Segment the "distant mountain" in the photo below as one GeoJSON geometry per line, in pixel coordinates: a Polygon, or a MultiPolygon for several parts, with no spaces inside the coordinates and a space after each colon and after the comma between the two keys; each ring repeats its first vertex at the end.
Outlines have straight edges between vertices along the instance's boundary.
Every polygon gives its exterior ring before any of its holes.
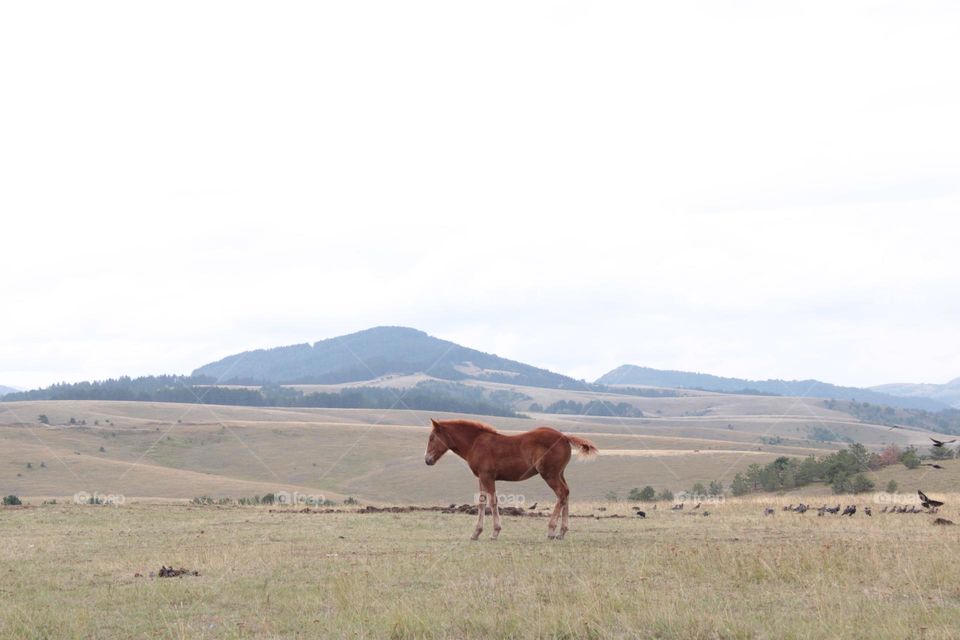
{"type": "Polygon", "coordinates": [[[895,396],[909,398],[929,398],[945,404],[955,408],[960,408],[960,377],[943,384],[922,384],[900,383],[887,384],[871,387],[871,390],[895,396]]]}
{"type": "Polygon", "coordinates": [[[937,411],[947,408],[949,404],[940,400],[917,396],[907,397],[871,389],[838,386],[815,380],[790,381],[776,380],[755,380],[721,377],[708,374],[655,369],[631,365],[623,365],[600,377],[595,383],[607,385],[638,385],[662,387],[691,388],[723,392],[742,392],[746,390],[754,390],[764,393],[850,400],[903,408],[937,411]]]}
{"type": "Polygon", "coordinates": [[[19,391],[19,390],[15,388],[2,385],[0,385],[0,396],[1,396],[19,391]]]}
{"type": "Polygon", "coordinates": [[[566,376],[438,339],[416,329],[401,327],[378,327],[318,342],[243,352],[200,367],[192,373],[196,376],[210,376],[222,383],[333,384],[373,380],[384,376],[423,373],[432,377],[454,381],[472,379],[551,388],[580,388],[582,384],[566,376]]]}

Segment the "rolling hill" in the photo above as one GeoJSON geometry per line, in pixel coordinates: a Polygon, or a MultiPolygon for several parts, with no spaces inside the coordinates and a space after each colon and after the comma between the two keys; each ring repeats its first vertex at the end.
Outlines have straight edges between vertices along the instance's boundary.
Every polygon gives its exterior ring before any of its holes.
{"type": "Polygon", "coordinates": [[[896,395],[878,390],[839,386],[815,380],[789,381],[771,379],[765,380],[753,380],[723,377],[708,374],[669,370],[661,370],[626,364],[606,373],[597,380],[596,384],[620,386],[632,385],[698,389],[730,393],[742,393],[751,391],[781,395],[853,400],[894,407],[932,411],[939,411],[950,407],[948,403],[918,394],[910,395],[896,395]]]}
{"type": "Polygon", "coordinates": [[[371,380],[391,375],[427,374],[434,378],[453,381],[473,379],[552,388],[576,387],[580,383],[566,376],[438,339],[418,330],[404,327],[377,327],[311,344],[302,344],[243,352],[200,367],[193,372],[193,376],[210,376],[222,383],[273,384],[336,384],[371,380]]]}
{"type": "MultiPolygon", "coordinates": [[[[391,410],[242,407],[168,403],[60,400],[0,403],[0,494],[68,498],[77,492],[119,494],[129,497],[188,499],[202,495],[240,497],[283,491],[340,500],[349,495],[363,500],[399,503],[471,502],[477,481],[459,458],[449,454],[434,468],[425,467],[422,457],[431,418],[459,417],[449,413],[391,410]],[[48,417],[49,424],[38,423],[40,413],[48,417]]],[[[595,500],[648,484],[677,491],[698,482],[721,481],[728,485],[734,475],[752,464],[767,464],[782,456],[823,455],[844,446],[843,442],[825,442],[812,439],[815,429],[828,429],[877,449],[887,444],[927,446],[927,430],[897,429],[862,422],[818,404],[804,405],[788,398],[707,394],[673,398],[641,398],[652,417],[632,419],[534,414],[534,420],[469,416],[489,423],[506,432],[523,431],[542,423],[590,437],[602,449],[599,457],[587,464],[571,463],[567,473],[579,500],[595,500]]],[[[549,500],[551,493],[540,479],[504,484],[503,491],[523,494],[530,500],[549,500]]],[[[901,478],[916,482],[926,470],[916,469],[901,478]]],[[[927,480],[955,479],[953,471],[927,480]]]]}
{"type": "Polygon", "coordinates": [[[0,386],[0,396],[1,396],[18,391],[18,389],[12,387],[1,385],[0,386]]]}

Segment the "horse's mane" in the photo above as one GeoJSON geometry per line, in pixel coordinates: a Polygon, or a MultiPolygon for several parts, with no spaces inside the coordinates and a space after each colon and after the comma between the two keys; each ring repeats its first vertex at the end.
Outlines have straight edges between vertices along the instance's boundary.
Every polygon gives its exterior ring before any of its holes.
{"type": "Polygon", "coordinates": [[[453,420],[437,421],[439,425],[446,426],[470,428],[493,433],[499,433],[496,429],[488,425],[476,421],[460,419],[453,420]]]}

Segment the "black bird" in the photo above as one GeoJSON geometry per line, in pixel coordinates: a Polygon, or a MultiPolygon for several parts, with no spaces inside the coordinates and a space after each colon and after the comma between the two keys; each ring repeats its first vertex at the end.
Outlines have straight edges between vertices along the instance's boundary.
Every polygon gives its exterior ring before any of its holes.
{"type": "Polygon", "coordinates": [[[643,511],[638,509],[636,512],[636,516],[640,517],[641,518],[646,518],[646,513],[643,511]]]}
{"type": "Polygon", "coordinates": [[[865,506],[864,509],[864,513],[868,516],[872,517],[872,511],[870,507],[869,506],[865,506]]]}
{"type": "Polygon", "coordinates": [[[839,513],[840,509],[840,505],[838,504],[834,507],[829,507],[824,510],[828,513],[835,514],[839,513]]]}
{"type": "Polygon", "coordinates": [[[922,491],[918,490],[918,494],[921,500],[921,503],[924,508],[928,508],[937,507],[943,506],[944,502],[930,499],[925,495],[922,491]]]}
{"type": "Polygon", "coordinates": [[[944,445],[949,444],[956,442],[956,438],[948,441],[941,441],[930,437],[929,439],[933,441],[934,445],[933,446],[937,448],[943,447],[944,445]]]}
{"type": "Polygon", "coordinates": [[[693,508],[695,510],[700,508],[701,504],[701,503],[698,502],[693,508]]]}
{"type": "Polygon", "coordinates": [[[848,505],[844,510],[841,516],[845,516],[847,515],[851,516],[855,514],[856,512],[856,505],[848,505]]]}
{"type": "Polygon", "coordinates": [[[768,507],[764,509],[764,515],[767,516],[774,515],[775,512],[773,508],[768,507]]]}
{"type": "Polygon", "coordinates": [[[921,467],[922,466],[927,466],[932,467],[932,468],[941,470],[945,468],[944,467],[938,464],[932,463],[922,463],[921,467]]]}

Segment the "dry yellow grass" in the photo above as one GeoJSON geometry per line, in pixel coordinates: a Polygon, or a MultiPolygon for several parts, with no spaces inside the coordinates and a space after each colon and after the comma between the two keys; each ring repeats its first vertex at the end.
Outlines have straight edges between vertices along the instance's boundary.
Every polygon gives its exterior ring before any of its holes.
{"type": "MultiPolygon", "coordinates": [[[[762,507],[785,502],[770,498],[709,505],[710,516],[671,512],[663,503],[644,520],[631,516],[628,504],[574,503],[572,513],[585,516],[623,514],[624,518],[574,518],[568,538],[559,543],[545,540],[545,519],[506,517],[500,541],[467,541],[473,517],[432,513],[359,515],[277,512],[255,507],[194,507],[138,504],[114,507],[60,505],[0,510],[1,638],[24,638],[607,638],[956,638],[960,623],[960,564],[954,554],[960,541],[957,527],[934,527],[924,514],[844,518],[782,512],[763,517],[762,507]],[[163,564],[198,570],[201,576],[167,579],[148,577],[163,564]]],[[[960,522],[960,513],[952,505],[942,514],[960,522]]],[[[950,494],[949,505],[960,502],[960,495],[950,494]]]]}

